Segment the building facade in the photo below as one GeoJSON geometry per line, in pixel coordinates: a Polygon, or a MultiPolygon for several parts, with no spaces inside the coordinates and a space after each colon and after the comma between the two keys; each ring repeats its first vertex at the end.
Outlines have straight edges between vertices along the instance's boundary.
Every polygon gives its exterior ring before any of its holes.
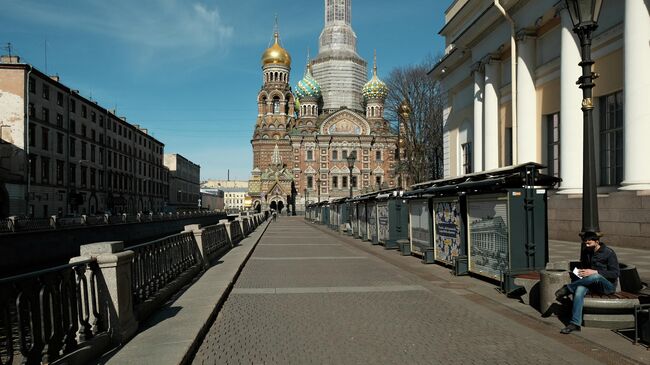
{"type": "Polygon", "coordinates": [[[161,211],[167,195],[168,177],[162,161],[164,144],[147,134],[147,130],[132,124],[62,83],[57,76],[50,77],[28,64],[21,63],[18,56],[2,56],[0,67],[0,216],[25,215],[36,217],[47,217],[51,215],[136,212],[143,210],[161,211]]]}
{"type": "Polygon", "coordinates": [[[262,86],[257,98],[258,114],[252,141],[254,159],[249,191],[254,209],[266,207],[281,210],[288,205],[292,192],[296,194],[296,206],[304,206],[305,202],[348,196],[350,184],[354,194],[386,186],[395,186],[394,161],[397,138],[384,118],[384,101],[388,92],[386,85],[377,76],[376,59],[371,80],[367,80],[367,64],[356,52],[356,36],[351,26],[351,0],[339,1],[325,0],[325,24],[319,40],[319,54],[309,62],[303,77],[292,90],[290,84],[291,56],[280,44],[278,31],[274,35],[274,44],[262,54],[262,86]],[[354,154],[355,161],[351,177],[346,158],[354,154]]]}
{"type": "Polygon", "coordinates": [[[200,194],[200,166],[196,164],[179,154],[164,154],[164,165],[169,171],[169,195],[166,210],[171,212],[192,210],[196,210],[201,207],[200,194]]]}
{"type": "MultiPolygon", "coordinates": [[[[514,25],[508,21],[491,0],[455,0],[446,12],[446,23],[440,32],[446,39],[446,54],[430,73],[442,82],[445,97],[444,126],[445,176],[450,177],[531,161],[548,165],[547,173],[563,179],[558,189],[549,194],[549,238],[576,241],[581,227],[581,209],[583,146],[582,91],[575,85],[582,72],[578,65],[581,60],[580,48],[564,1],[550,0],[522,1],[500,1],[514,25]]],[[[650,248],[650,171],[645,160],[650,154],[650,114],[647,107],[650,77],[643,69],[645,60],[650,59],[650,19],[647,1],[642,0],[604,1],[597,28],[593,35],[592,54],[594,72],[598,74],[593,92],[597,170],[601,229],[615,244],[650,248]]]]}
{"type": "Polygon", "coordinates": [[[201,209],[212,211],[225,211],[225,200],[224,202],[225,195],[223,190],[215,189],[207,189],[201,188],[200,193],[201,205],[201,209]]]}

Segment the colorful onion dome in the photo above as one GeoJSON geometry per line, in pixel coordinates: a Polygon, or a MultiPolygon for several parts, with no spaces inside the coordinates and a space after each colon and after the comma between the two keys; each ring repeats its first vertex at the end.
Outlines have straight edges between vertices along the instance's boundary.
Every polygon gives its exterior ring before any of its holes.
{"type": "Polygon", "coordinates": [[[375,53],[374,60],[373,73],[373,77],[363,86],[362,93],[366,99],[385,99],[388,94],[388,88],[384,82],[379,79],[377,75],[376,55],[375,53]]]}
{"type": "Polygon", "coordinates": [[[290,67],[291,63],[291,58],[289,54],[285,49],[280,46],[279,41],[279,33],[276,31],[274,34],[274,44],[264,52],[261,58],[262,66],[273,64],[283,65],[289,67],[290,67]]]}
{"type": "Polygon", "coordinates": [[[311,73],[311,68],[308,63],[307,69],[304,76],[302,80],[297,83],[295,89],[295,95],[300,99],[306,97],[310,97],[319,98],[321,95],[321,88],[319,84],[313,77],[311,73]]]}

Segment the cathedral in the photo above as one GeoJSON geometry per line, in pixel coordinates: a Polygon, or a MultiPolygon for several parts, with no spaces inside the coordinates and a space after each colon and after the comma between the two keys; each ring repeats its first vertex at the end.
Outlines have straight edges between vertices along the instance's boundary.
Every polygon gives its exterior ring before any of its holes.
{"type": "Polygon", "coordinates": [[[290,85],[291,55],[281,46],[279,32],[275,31],[273,45],[264,51],[261,58],[263,83],[257,98],[258,114],[251,142],[253,150],[253,169],[248,191],[255,209],[274,209],[281,210],[287,206],[294,190],[296,207],[300,210],[308,203],[349,196],[351,184],[354,195],[395,186],[395,154],[397,139],[384,116],[384,103],[388,93],[387,85],[378,78],[376,56],[374,58],[372,77],[368,81],[367,62],[357,54],[356,36],[351,26],[351,0],[325,0],[325,23],[319,39],[319,54],[309,62],[302,78],[293,89],[290,85]],[[347,156],[355,156],[351,176],[347,156]]]}

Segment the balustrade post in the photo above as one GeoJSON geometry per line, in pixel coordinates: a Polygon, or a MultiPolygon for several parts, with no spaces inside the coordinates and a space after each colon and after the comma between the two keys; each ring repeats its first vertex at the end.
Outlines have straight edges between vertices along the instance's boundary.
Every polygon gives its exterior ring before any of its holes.
{"type": "Polygon", "coordinates": [[[233,239],[232,235],[231,230],[230,224],[228,219],[221,219],[223,220],[219,220],[219,224],[224,224],[230,242],[233,247],[235,245],[233,239]]]}
{"type": "Polygon", "coordinates": [[[206,247],[204,246],[205,242],[203,240],[203,231],[200,224],[194,224],[190,225],[184,225],[184,232],[192,232],[200,254],[203,265],[206,269],[209,265],[209,259],[207,256],[206,247]]]}
{"type": "Polygon", "coordinates": [[[98,302],[105,302],[108,313],[99,314],[106,317],[111,340],[116,343],[124,343],[136,333],[138,326],[134,313],[133,306],[132,279],[131,264],[135,252],[128,250],[124,251],[123,241],[89,243],[80,247],[80,258],[73,258],[70,262],[91,257],[96,258],[99,269],[97,277],[97,290],[98,302]]]}

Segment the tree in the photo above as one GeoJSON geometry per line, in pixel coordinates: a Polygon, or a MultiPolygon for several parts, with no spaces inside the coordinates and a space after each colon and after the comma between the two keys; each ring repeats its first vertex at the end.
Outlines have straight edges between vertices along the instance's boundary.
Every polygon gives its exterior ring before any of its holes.
{"type": "Polygon", "coordinates": [[[386,118],[390,121],[395,133],[399,133],[402,142],[400,146],[404,158],[396,163],[396,173],[403,175],[403,186],[414,184],[443,177],[443,103],[439,83],[427,74],[433,67],[434,63],[432,58],[428,58],[420,64],[396,68],[391,71],[386,81],[389,91],[385,106],[386,118]],[[405,120],[399,115],[399,107],[404,100],[409,104],[411,111],[409,117],[405,120]]]}

